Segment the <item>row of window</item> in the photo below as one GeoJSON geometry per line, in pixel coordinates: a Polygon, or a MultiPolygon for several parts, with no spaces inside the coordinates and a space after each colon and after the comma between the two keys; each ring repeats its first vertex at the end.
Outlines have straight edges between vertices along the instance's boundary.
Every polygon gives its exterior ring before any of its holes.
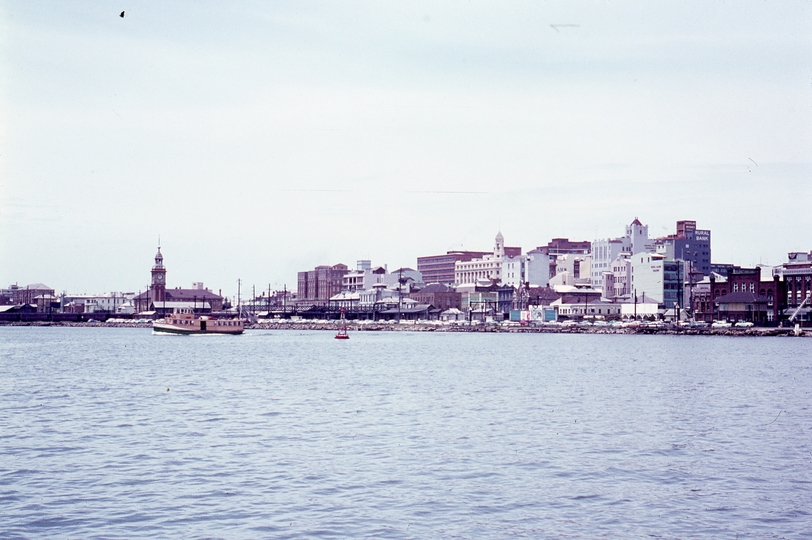
{"type": "MultiPolygon", "coordinates": [[[[755,293],[755,285],[753,282],[749,283],[749,292],[754,293],[755,293]]],[[[733,292],[739,292],[740,288],[738,283],[734,283],[733,286],[733,292]]],[[[747,283],[741,283],[741,292],[747,292],[747,283]]]]}

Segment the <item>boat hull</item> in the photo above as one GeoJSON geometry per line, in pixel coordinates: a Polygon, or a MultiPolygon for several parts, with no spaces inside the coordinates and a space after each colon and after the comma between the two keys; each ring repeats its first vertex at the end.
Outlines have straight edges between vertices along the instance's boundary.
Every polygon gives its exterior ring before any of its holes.
{"type": "Polygon", "coordinates": [[[153,323],[153,331],[156,333],[182,335],[238,335],[243,333],[244,329],[241,320],[238,324],[228,325],[210,320],[201,321],[199,318],[194,320],[180,320],[180,324],[161,322],[157,322],[153,323]]]}

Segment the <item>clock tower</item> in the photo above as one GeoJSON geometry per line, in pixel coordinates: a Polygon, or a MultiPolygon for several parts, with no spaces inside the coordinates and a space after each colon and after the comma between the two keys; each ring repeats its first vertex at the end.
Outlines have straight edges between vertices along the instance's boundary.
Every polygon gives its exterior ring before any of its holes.
{"type": "Polygon", "coordinates": [[[166,270],[163,264],[163,258],[159,245],[158,251],[155,257],[155,264],[152,269],[151,272],[150,301],[154,304],[160,302],[164,302],[166,298],[165,294],[166,270]]]}

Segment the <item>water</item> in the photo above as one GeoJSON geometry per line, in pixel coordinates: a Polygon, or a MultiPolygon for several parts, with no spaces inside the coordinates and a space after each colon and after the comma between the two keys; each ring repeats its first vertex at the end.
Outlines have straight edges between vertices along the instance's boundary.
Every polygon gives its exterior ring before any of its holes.
{"type": "Polygon", "coordinates": [[[347,342],[335,341],[330,332],[254,331],[241,336],[161,337],[143,329],[2,327],[0,331],[0,538],[507,538],[812,538],[812,436],[810,340],[786,338],[740,338],[679,336],[356,333],[347,342]]]}

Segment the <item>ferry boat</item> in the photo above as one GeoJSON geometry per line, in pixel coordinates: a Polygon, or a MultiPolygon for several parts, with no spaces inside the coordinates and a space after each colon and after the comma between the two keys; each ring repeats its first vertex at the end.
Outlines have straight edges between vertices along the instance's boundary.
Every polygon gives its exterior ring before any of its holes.
{"type": "Polygon", "coordinates": [[[187,335],[196,334],[228,334],[233,335],[242,334],[244,330],[244,321],[240,319],[219,319],[204,315],[199,315],[189,312],[167,314],[164,319],[153,322],[153,331],[156,333],[179,334],[187,335]]]}

